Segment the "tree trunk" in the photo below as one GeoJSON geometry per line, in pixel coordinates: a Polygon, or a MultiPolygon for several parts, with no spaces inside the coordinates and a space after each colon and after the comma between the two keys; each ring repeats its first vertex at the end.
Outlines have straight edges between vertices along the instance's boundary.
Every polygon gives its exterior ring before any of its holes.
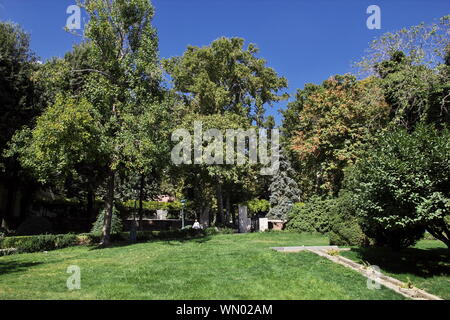
{"type": "Polygon", "coordinates": [[[13,215],[13,213],[15,209],[15,202],[18,190],[18,186],[15,178],[12,179],[10,179],[9,184],[7,188],[7,194],[5,210],[2,221],[1,222],[1,227],[9,231],[11,227],[11,223],[10,219],[13,215]]]}
{"type": "Polygon", "coordinates": [[[450,232],[446,226],[444,221],[441,222],[442,227],[443,228],[441,228],[434,226],[429,226],[427,227],[427,231],[435,238],[443,242],[447,245],[448,248],[450,248],[450,232]]]}
{"type": "Polygon", "coordinates": [[[232,223],[235,228],[237,224],[236,223],[236,218],[235,211],[231,211],[230,214],[231,212],[232,223]]]}
{"type": "Polygon", "coordinates": [[[102,238],[101,245],[104,246],[109,245],[110,243],[111,225],[113,212],[114,202],[115,175],[115,171],[111,171],[108,178],[108,182],[106,200],[106,209],[104,219],[103,233],[102,238]]]}
{"type": "Polygon", "coordinates": [[[210,225],[210,208],[208,204],[205,204],[202,208],[200,214],[200,223],[204,226],[209,227],[210,225]]]}
{"type": "Polygon", "coordinates": [[[95,195],[91,187],[88,191],[87,194],[87,216],[88,222],[87,229],[88,233],[90,231],[90,227],[92,223],[94,220],[94,209],[95,195]]]}
{"type": "Polygon", "coordinates": [[[217,222],[219,225],[224,223],[223,204],[223,198],[222,191],[222,187],[220,183],[218,183],[216,188],[217,202],[218,211],[217,218],[217,222]]]}
{"type": "Polygon", "coordinates": [[[145,178],[143,174],[142,174],[140,178],[139,200],[139,207],[138,211],[139,221],[139,230],[142,231],[143,231],[143,202],[144,190],[145,178]]]}
{"type": "Polygon", "coordinates": [[[228,190],[226,193],[226,224],[228,224],[230,222],[231,212],[230,194],[230,193],[228,190]]]}

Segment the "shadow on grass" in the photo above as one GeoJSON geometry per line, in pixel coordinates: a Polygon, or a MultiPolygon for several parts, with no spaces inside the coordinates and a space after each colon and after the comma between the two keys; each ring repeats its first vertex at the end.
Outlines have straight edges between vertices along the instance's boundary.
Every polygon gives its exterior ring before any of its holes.
{"type": "Polygon", "coordinates": [[[212,237],[204,235],[205,236],[185,237],[178,237],[158,238],[156,237],[151,239],[145,240],[139,240],[136,242],[132,242],[123,240],[119,241],[114,241],[110,244],[106,246],[99,245],[91,246],[88,250],[99,250],[109,248],[124,247],[137,244],[143,243],[160,242],[164,242],[169,245],[174,246],[179,245],[178,242],[185,243],[191,242],[200,243],[204,243],[210,240],[212,237]]]}
{"type": "Polygon", "coordinates": [[[410,273],[424,278],[436,276],[450,276],[450,250],[445,248],[434,248],[425,250],[416,248],[407,248],[400,251],[394,251],[388,248],[353,248],[352,251],[357,253],[358,258],[372,265],[376,265],[388,272],[395,274],[410,273]]]}
{"type": "Polygon", "coordinates": [[[8,273],[19,272],[27,271],[29,269],[35,266],[42,264],[41,262],[35,262],[19,263],[16,261],[0,261],[0,275],[3,275],[8,273]]]}

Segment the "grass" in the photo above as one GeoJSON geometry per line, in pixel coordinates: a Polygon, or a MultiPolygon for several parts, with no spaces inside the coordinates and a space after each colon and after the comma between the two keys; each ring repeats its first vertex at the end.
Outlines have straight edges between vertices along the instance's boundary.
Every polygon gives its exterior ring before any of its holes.
{"type": "Polygon", "coordinates": [[[400,251],[394,251],[388,248],[354,248],[350,251],[340,253],[344,256],[358,262],[366,262],[370,264],[379,266],[382,272],[404,282],[410,282],[415,286],[428,292],[439,296],[444,299],[450,299],[450,251],[442,242],[434,240],[421,240],[415,247],[404,249],[400,251]]]}
{"type": "Polygon", "coordinates": [[[120,244],[110,248],[100,249],[89,247],[74,247],[43,253],[32,253],[0,257],[0,299],[403,299],[403,297],[386,288],[379,290],[369,290],[366,286],[366,279],[355,272],[309,252],[291,253],[281,253],[268,249],[272,246],[327,245],[328,241],[324,236],[277,232],[263,233],[222,235],[186,241],[157,241],[132,245],[120,244]],[[81,290],[69,291],[66,287],[66,280],[70,275],[66,271],[69,265],[78,265],[81,269],[81,290]]]}

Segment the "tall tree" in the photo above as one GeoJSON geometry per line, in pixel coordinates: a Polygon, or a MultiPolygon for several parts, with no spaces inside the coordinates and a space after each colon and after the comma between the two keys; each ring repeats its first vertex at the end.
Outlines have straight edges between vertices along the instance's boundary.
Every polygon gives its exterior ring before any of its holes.
{"type": "Polygon", "coordinates": [[[244,40],[240,38],[223,38],[213,41],[210,46],[201,47],[189,46],[183,56],[169,59],[163,61],[164,67],[171,77],[176,91],[183,95],[189,107],[189,111],[207,115],[219,113],[232,112],[247,117],[259,126],[263,125],[265,105],[287,99],[288,94],[279,92],[287,87],[287,80],[283,77],[279,77],[275,70],[266,66],[266,60],[255,57],[259,49],[253,44],[249,44],[245,50],[244,45],[244,40]]]}
{"type": "Polygon", "coordinates": [[[362,72],[368,72],[383,79],[381,83],[385,93],[386,99],[392,109],[391,115],[395,126],[401,125],[409,130],[413,129],[416,124],[421,121],[444,124],[450,122],[450,93],[449,66],[447,58],[450,45],[450,15],[441,18],[438,23],[428,24],[420,24],[409,28],[405,28],[393,33],[387,33],[372,42],[368,53],[358,64],[362,72]]]}
{"type": "Polygon", "coordinates": [[[129,1],[121,0],[85,0],[82,4],[90,18],[85,31],[85,37],[92,42],[94,59],[98,64],[96,69],[91,70],[93,75],[90,87],[87,91],[89,97],[96,108],[101,110],[105,144],[108,150],[108,162],[107,194],[105,198],[107,208],[103,233],[102,244],[108,244],[110,231],[111,220],[115,197],[114,193],[117,173],[127,167],[136,159],[135,155],[150,153],[154,156],[159,149],[154,140],[145,141],[129,126],[138,126],[148,133],[159,122],[155,115],[164,110],[155,95],[157,95],[161,78],[161,73],[158,61],[158,41],[156,31],[151,23],[154,15],[154,8],[148,0],[133,0],[129,1]]]}
{"type": "Polygon", "coordinates": [[[363,150],[371,140],[374,134],[386,126],[390,110],[389,105],[385,102],[384,93],[377,78],[372,77],[358,82],[355,77],[350,75],[338,75],[325,81],[320,85],[307,85],[304,90],[299,90],[295,101],[289,104],[287,109],[284,113],[283,128],[284,137],[299,164],[300,173],[300,183],[305,193],[310,195],[314,193],[336,195],[340,188],[344,169],[358,158],[358,154],[363,150]]]}
{"type": "Polygon", "coordinates": [[[0,208],[0,224],[4,227],[8,228],[8,219],[7,215],[13,211],[13,203],[19,186],[19,182],[26,177],[21,170],[20,166],[15,158],[5,157],[4,154],[8,142],[12,137],[15,132],[23,126],[32,124],[36,116],[42,111],[41,89],[34,75],[39,66],[36,57],[29,47],[30,41],[30,37],[18,26],[10,23],[0,22],[0,185],[6,189],[6,204],[4,209],[0,208]]]}
{"type": "MultiPolygon", "coordinates": [[[[201,48],[190,45],[181,57],[176,57],[163,61],[163,65],[173,81],[174,89],[183,99],[185,108],[181,109],[179,114],[181,118],[193,116],[203,120],[214,128],[225,130],[224,124],[231,119],[233,114],[238,116],[246,121],[248,125],[255,125],[260,128],[274,126],[274,120],[269,117],[265,120],[265,107],[269,106],[275,102],[287,99],[288,95],[282,91],[287,87],[287,79],[279,76],[274,69],[267,67],[264,59],[256,57],[258,50],[255,45],[249,44],[246,49],[242,38],[222,38],[213,41],[210,45],[201,48]],[[219,120],[224,119],[225,123],[219,120]]],[[[212,192],[216,197],[218,221],[222,221],[224,201],[229,209],[231,188],[242,194],[242,184],[233,178],[238,171],[225,170],[221,167],[210,166],[207,177],[214,177],[214,183],[217,189],[212,192]]],[[[229,128],[235,128],[237,123],[228,122],[229,128]]]]}
{"type": "Polygon", "coordinates": [[[270,218],[275,219],[287,220],[289,212],[295,202],[299,202],[301,198],[301,193],[296,181],[293,178],[294,173],[289,160],[282,153],[279,159],[279,169],[273,177],[270,186],[270,209],[267,216],[270,218]]]}
{"type": "MultiPolygon", "coordinates": [[[[85,53],[91,58],[86,66],[75,63],[69,63],[69,73],[81,75],[69,83],[70,90],[57,99],[54,107],[49,108],[32,131],[23,155],[23,163],[34,162],[29,166],[35,166],[38,170],[51,164],[61,173],[70,171],[82,161],[93,161],[103,167],[106,189],[105,201],[106,206],[102,242],[105,246],[109,243],[111,222],[118,176],[125,175],[133,170],[141,174],[148,174],[152,165],[169,153],[161,142],[171,140],[161,138],[159,128],[164,126],[168,107],[165,103],[160,84],[162,74],[158,58],[158,41],[156,32],[151,23],[154,13],[153,5],[147,0],[86,0],[80,3],[89,15],[89,21],[86,26],[84,35],[85,45],[78,50],[90,49],[85,53]],[[42,155],[48,160],[41,165],[26,155],[31,155],[27,148],[42,155]],[[55,122],[48,129],[44,127],[49,118],[55,122]],[[74,130],[75,140],[69,137],[74,130]]],[[[48,167],[40,176],[44,177],[53,169],[48,167]]]]}

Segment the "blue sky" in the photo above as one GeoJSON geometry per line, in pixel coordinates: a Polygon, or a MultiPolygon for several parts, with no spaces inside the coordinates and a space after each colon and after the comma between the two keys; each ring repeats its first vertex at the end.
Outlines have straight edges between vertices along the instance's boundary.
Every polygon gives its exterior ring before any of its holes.
{"type": "MultiPolygon", "coordinates": [[[[160,55],[165,58],[182,54],[187,45],[204,46],[221,36],[236,36],[244,38],[249,42],[256,43],[260,50],[260,56],[268,60],[268,65],[289,80],[288,92],[293,96],[298,88],[302,88],[307,83],[320,83],[331,75],[352,72],[352,62],[357,61],[364,53],[370,41],[384,33],[424,22],[432,22],[442,16],[450,14],[450,1],[446,0],[268,0],[152,0],[157,12],[153,23],[158,30],[160,41],[160,55]],[[366,12],[367,6],[375,4],[381,8],[381,30],[369,30],[366,26],[366,21],[369,16],[366,12]]],[[[0,0],[0,20],[9,20],[20,24],[32,36],[32,48],[42,60],[55,56],[61,56],[71,48],[80,39],[63,31],[67,17],[66,10],[69,5],[75,4],[76,0],[0,0]]],[[[279,124],[281,118],[277,110],[286,106],[287,102],[282,102],[267,113],[274,115],[279,124]]]]}

